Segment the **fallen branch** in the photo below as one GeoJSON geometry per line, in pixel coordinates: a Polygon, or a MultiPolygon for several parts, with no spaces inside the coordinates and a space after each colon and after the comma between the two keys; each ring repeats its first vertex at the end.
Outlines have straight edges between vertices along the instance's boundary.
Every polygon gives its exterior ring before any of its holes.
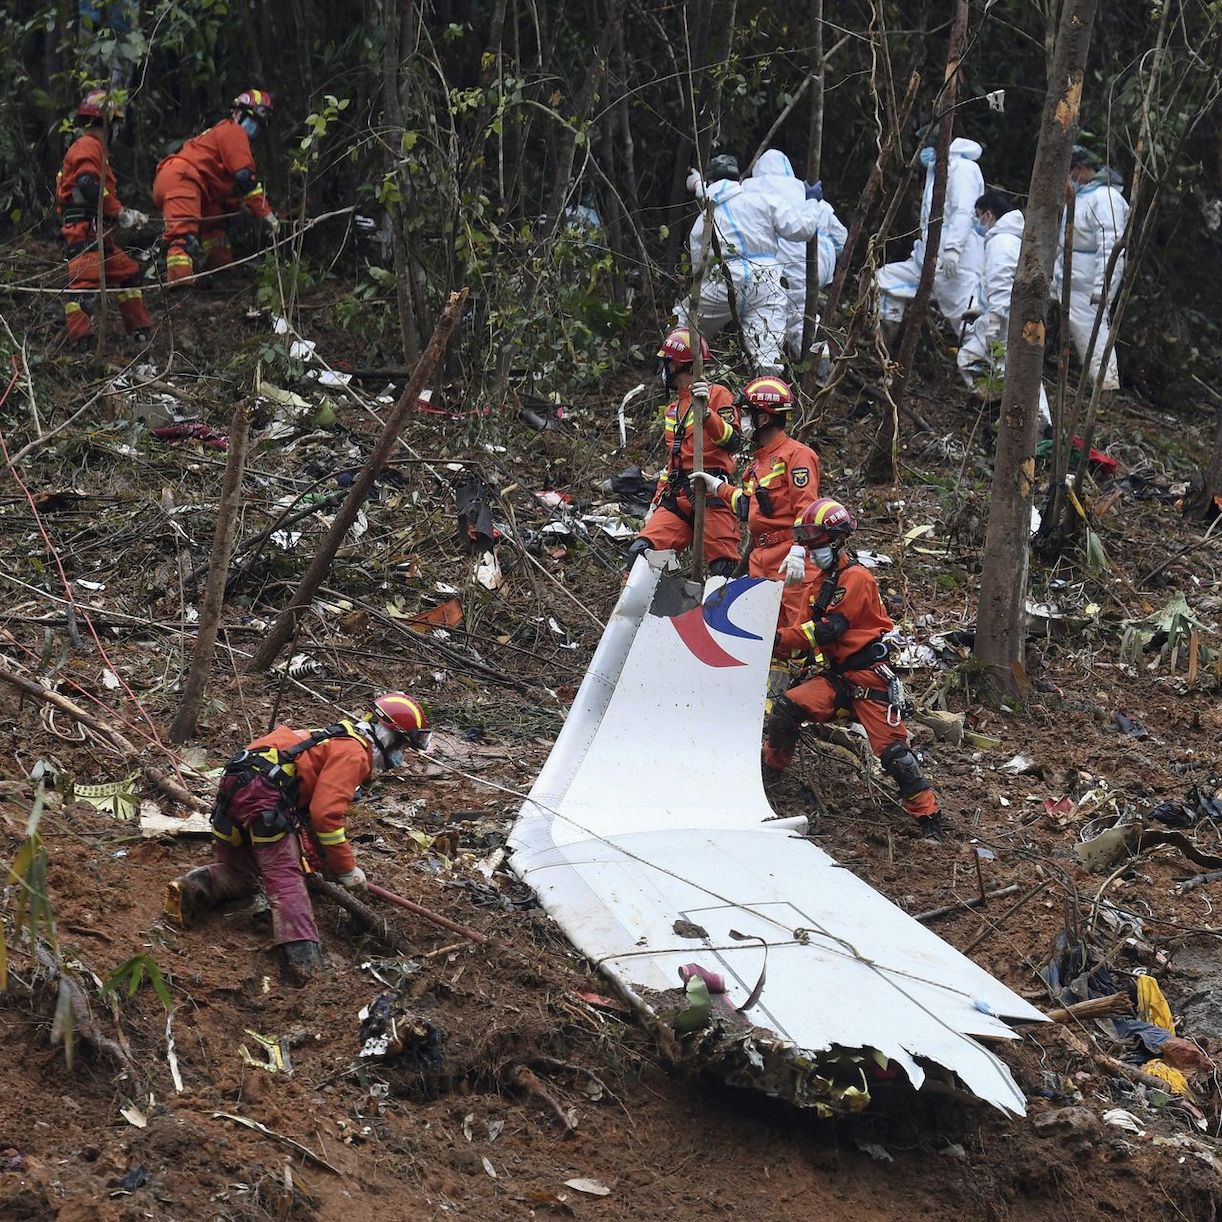
{"type": "Polygon", "coordinates": [[[1051,1022],[1064,1023],[1109,1016],[1121,1016],[1133,1014],[1131,999],[1124,992],[1108,996],[1088,999],[1065,1007],[1049,1010],[1046,1016],[1051,1022]]]}
{"type": "Polygon", "coordinates": [[[391,928],[386,920],[340,885],[329,882],[317,875],[309,875],[307,880],[309,890],[328,899],[347,912],[366,930],[395,952],[413,957],[417,954],[415,947],[391,928]]]}
{"type": "Polygon", "coordinates": [[[504,1076],[507,1082],[539,1100],[555,1115],[566,1132],[571,1133],[577,1128],[575,1116],[572,1111],[567,1111],[557,1102],[534,1072],[521,1063],[515,1063],[505,1067],[504,1076]]]}
{"type": "Polygon", "coordinates": [[[343,1173],[330,1163],[299,1142],[275,1131],[260,1123],[251,1119],[228,1113],[217,1112],[212,1114],[214,1119],[224,1119],[274,1140],[295,1150],[311,1163],[333,1174],[342,1178],[343,1173]]]}
{"type": "Polygon", "coordinates": [[[1006,887],[989,892],[982,896],[974,897],[920,913],[914,915],[913,919],[919,922],[925,922],[937,919],[957,912],[979,908],[984,902],[1016,893],[1020,889],[1018,884],[1012,884],[1006,887]]]}
{"type": "Polygon", "coordinates": [[[347,498],[335,515],[331,526],[287,607],[281,611],[249,665],[250,673],[265,672],[294,633],[299,615],[311,602],[322,583],[343,541],[371,490],[375,479],[382,471],[398,443],[399,436],[441,357],[446,345],[458,322],[468,291],[465,287],[450,296],[427,347],[402,394],[386,421],[373,452],[354,482],[347,498]]]}
{"type": "Polygon", "coordinates": [[[1176,883],[1176,892],[1181,895],[1198,887],[1222,880],[1222,870],[1214,870],[1199,874],[1176,883]]]}
{"type": "MultiPolygon", "coordinates": [[[[1091,1053],[1091,1058],[1096,1065],[1112,1074],[1126,1078],[1130,1081],[1164,1093],[1170,1093],[1170,1087],[1165,1079],[1146,1073],[1137,1067],[1129,1065],[1111,1056],[1101,1053],[1091,1053]]],[[[1195,1103],[1195,1095],[1179,1096],[1190,1101],[1195,1103]]]]}
{"type": "Polygon", "coordinates": [[[45,688],[39,684],[0,665],[0,680],[26,694],[67,714],[111,744],[119,753],[142,769],[144,775],[152,785],[174,801],[200,811],[211,811],[210,805],[190,792],[162,771],[150,765],[141,765],[137,748],[119,732],[107,723],[93,716],[72,701],[58,693],[45,688]]]}
{"type": "Polygon", "coordinates": [[[467,926],[463,925],[402,897],[371,882],[368,886],[369,893],[389,903],[478,944],[489,945],[493,942],[489,937],[467,926]]]}

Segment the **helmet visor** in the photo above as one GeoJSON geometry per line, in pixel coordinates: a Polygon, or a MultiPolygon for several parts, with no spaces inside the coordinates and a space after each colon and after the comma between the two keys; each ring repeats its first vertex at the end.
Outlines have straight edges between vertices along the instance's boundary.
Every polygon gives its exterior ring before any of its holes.
{"type": "Polygon", "coordinates": [[[427,728],[409,731],[406,736],[407,741],[417,752],[426,753],[430,750],[432,736],[432,728],[427,728]]]}

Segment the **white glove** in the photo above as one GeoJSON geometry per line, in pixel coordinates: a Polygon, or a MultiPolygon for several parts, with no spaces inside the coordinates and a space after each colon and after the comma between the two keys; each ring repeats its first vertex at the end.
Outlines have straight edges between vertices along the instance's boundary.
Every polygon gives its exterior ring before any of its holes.
{"type": "Polygon", "coordinates": [[[651,505],[644,516],[643,520],[643,524],[647,526],[655,514],[657,506],[651,505]]]}
{"type": "Polygon", "coordinates": [[[687,191],[694,194],[698,192],[703,182],[700,173],[697,169],[691,169],[686,182],[687,191]]]}
{"type": "Polygon", "coordinates": [[[346,890],[357,892],[364,891],[368,886],[368,881],[365,873],[361,867],[355,865],[352,870],[338,876],[337,880],[346,890]]]}
{"type": "Polygon", "coordinates": [[[942,253],[938,269],[945,277],[952,278],[958,274],[960,263],[960,253],[956,250],[947,250],[942,253]]]}
{"type": "Polygon", "coordinates": [[[777,571],[782,575],[786,586],[800,585],[804,580],[806,571],[805,560],[806,550],[801,544],[794,544],[782,561],[777,571]]]}
{"type": "Polygon", "coordinates": [[[273,236],[279,233],[281,225],[280,219],[273,211],[264,218],[265,223],[273,236]]]}
{"type": "Polygon", "coordinates": [[[692,383],[690,390],[693,401],[700,399],[707,407],[710,391],[710,387],[707,381],[701,380],[692,383]]]}
{"type": "Polygon", "coordinates": [[[150,219],[148,215],[138,210],[123,207],[118,214],[118,222],[121,227],[130,228],[147,225],[150,219]]]}
{"type": "Polygon", "coordinates": [[[726,479],[706,471],[697,471],[691,473],[691,480],[703,483],[709,496],[718,496],[718,490],[723,484],[727,483],[726,479]]]}

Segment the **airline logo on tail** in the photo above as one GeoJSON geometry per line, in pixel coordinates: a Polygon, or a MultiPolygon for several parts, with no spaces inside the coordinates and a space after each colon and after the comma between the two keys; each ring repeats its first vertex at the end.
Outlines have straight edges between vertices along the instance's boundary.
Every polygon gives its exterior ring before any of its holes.
{"type": "Polygon", "coordinates": [[[754,641],[762,640],[759,635],[742,628],[730,620],[730,608],[748,590],[766,579],[762,578],[739,578],[727,583],[714,592],[704,604],[671,619],[676,632],[693,655],[706,665],[716,668],[738,667],[746,665],[721,645],[712,633],[754,641]]]}

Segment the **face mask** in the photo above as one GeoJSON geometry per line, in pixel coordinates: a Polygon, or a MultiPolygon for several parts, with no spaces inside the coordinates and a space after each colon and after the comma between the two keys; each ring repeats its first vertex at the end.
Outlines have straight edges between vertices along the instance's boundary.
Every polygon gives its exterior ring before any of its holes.
{"type": "Polygon", "coordinates": [[[973,231],[977,234],[982,237],[986,236],[991,226],[979,219],[975,219],[972,224],[973,231]]]}
{"type": "Polygon", "coordinates": [[[404,766],[405,759],[402,742],[398,734],[387,726],[379,724],[373,727],[372,736],[374,743],[373,763],[375,774],[404,766]]]}
{"type": "Polygon", "coordinates": [[[750,442],[756,432],[756,425],[752,416],[748,414],[742,417],[740,425],[740,430],[741,436],[744,442],[750,442]]]}
{"type": "Polygon", "coordinates": [[[242,129],[251,139],[255,138],[259,129],[258,121],[252,116],[248,115],[239,120],[239,125],[242,129]]]}
{"type": "Polygon", "coordinates": [[[930,146],[922,149],[920,153],[920,163],[926,167],[932,166],[936,157],[936,149],[930,146]]]}
{"type": "Polygon", "coordinates": [[[835,553],[833,548],[829,546],[823,546],[810,549],[810,555],[815,565],[822,570],[828,570],[833,566],[835,559],[835,553]]]}

